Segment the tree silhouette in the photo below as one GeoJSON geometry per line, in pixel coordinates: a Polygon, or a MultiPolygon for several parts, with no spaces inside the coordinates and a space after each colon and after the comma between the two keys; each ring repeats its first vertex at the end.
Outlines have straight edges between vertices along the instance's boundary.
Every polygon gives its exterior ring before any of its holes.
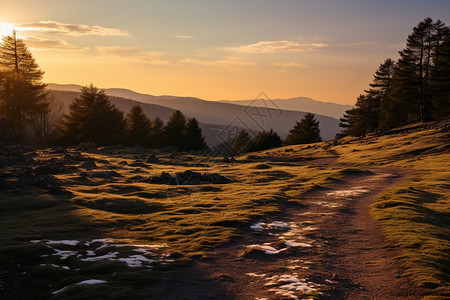
{"type": "Polygon", "coordinates": [[[245,130],[240,130],[234,139],[231,146],[232,150],[235,154],[241,154],[246,152],[250,149],[251,143],[251,138],[247,131],[245,130]]]}
{"type": "Polygon", "coordinates": [[[313,143],[322,141],[320,134],[319,122],[315,120],[315,115],[308,112],[300,122],[296,122],[296,125],[290,131],[284,142],[285,145],[305,144],[309,143],[313,143]]]}
{"type": "Polygon", "coordinates": [[[149,147],[150,143],[151,121],[144,113],[140,105],[134,105],[126,117],[126,129],[127,141],[128,145],[134,145],[138,144],[145,147],[149,147]]]}
{"type": "Polygon", "coordinates": [[[158,117],[157,117],[152,121],[151,125],[150,134],[150,147],[155,148],[163,146],[164,142],[164,122],[158,117]]]}
{"type": "Polygon", "coordinates": [[[99,90],[92,85],[81,88],[81,95],[70,104],[69,113],[63,116],[61,123],[57,130],[58,139],[59,143],[66,145],[77,144],[83,142],[92,142],[98,145],[111,145],[123,142],[125,123],[123,113],[114,106],[110,101],[104,90],[99,90]]]}
{"type": "Polygon", "coordinates": [[[10,36],[4,36],[0,44],[0,115],[12,121],[14,127],[20,141],[25,141],[27,128],[30,124],[30,120],[34,114],[38,114],[48,108],[49,104],[46,99],[47,93],[45,90],[46,86],[42,81],[44,72],[40,70],[38,65],[22,39],[18,39],[15,32],[10,36]]]}
{"type": "Polygon", "coordinates": [[[179,149],[183,149],[185,142],[184,135],[184,131],[186,124],[186,120],[184,116],[181,112],[177,110],[173,114],[166,125],[164,129],[164,140],[163,142],[165,146],[174,146],[179,149]]]}
{"type": "Polygon", "coordinates": [[[190,119],[189,119],[185,126],[184,133],[184,138],[185,142],[183,148],[180,149],[188,151],[193,150],[201,150],[206,148],[206,144],[202,135],[202,131],[199,127],[198,121],[194,118],[190,119]]]}
{"type": "Polygon", "coordinates": [[[432,93],[432,98],[431,100],[433,109],[432,110],[433,118],[438,119],[450,115],[450,33],[447,32],[444,41],[439,49],[437,56],[436,62],[431,72],[430,85],[430,89],[432,93]]]}
{"type": "Polygon", "coordinates": [[[279,135],[271,129],[268,131],[263,131],[258,133],[252,140],[250,151],[260,151],[282,146],[282,141],[279,135]]]}

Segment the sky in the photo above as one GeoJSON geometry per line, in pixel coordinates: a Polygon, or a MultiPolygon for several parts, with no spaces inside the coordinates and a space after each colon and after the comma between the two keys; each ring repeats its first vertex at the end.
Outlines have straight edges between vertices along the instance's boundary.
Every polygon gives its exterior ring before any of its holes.
{"type": "Polygon", "coordinates": [[[207,100],[236,100],[253,99],[262,92],[273,98],[311,97],[316,100],[344,104],[354,104],[358,95],[368,86],[376,69],[388,57],[396,59],[413,27],[426,17],[440,19],[450,26],[450,0],[376,0],[230,0],[226,1],[212,0],[126,0],[38,0],[0,0],[0,35],[9,34],[14,27],[19,37],[24,40],[45,74],[44,81],[50,83],[87,85],[91,83],[102,88],[125,88],[148,94],[198,97],[207,100]]]}

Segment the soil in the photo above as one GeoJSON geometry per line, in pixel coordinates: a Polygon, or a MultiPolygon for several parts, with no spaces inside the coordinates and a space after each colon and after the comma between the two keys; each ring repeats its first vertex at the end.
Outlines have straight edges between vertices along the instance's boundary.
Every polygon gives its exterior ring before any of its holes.
{"type": "Polygon", "coordinates": [[[399,184],[409,176],[407,171],[387,169],[374,169],[369,172],[354,174],[327,186],[304,194],[301,198],[287,204],[282,212],[266,217],[250,227],[243,228],[240,236],[232,241],[209,252],[206,258],[193,261],[189,266],[165,273],[161,282],[151,287],[151,292],[156,299],[311,299],[419,299],[427,294],[427,290],[417,287],[399,261],[401,250],[392,242],[388,242],[369,213],[370,205],[379,194],[399,184]]]}

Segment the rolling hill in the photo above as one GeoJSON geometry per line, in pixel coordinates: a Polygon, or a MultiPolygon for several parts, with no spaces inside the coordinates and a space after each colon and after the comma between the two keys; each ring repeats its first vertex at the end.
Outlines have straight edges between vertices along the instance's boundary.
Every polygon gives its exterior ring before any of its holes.
{"type": "MultiPolygon", "coordinates": [[[[246,129],[253,135],[260,131],[272,129],[284,138],[297,121],[301,120],[307,112],[303,111],[286,110],[270,107],[244,106],[232,103],[209,101],[191,97],[161,96],[146,95],[123,89],[106,89],[106,93],[111,97],[111,101],[121,110],[128,112],[133,105],[140,104],[147,115],[151,118],[159,117],[164,120],[168,119],[174,110],[180,110],[188,117],[194,117],[201,123],[204,134],[210,144],[218,144],[228,141],[239,129],[246,129]]],[[[49,84],[48,86],[57,100],[62,100],[66,105],[78,94],[81,87],[74,85],[63,85],[49,84]]],[[[340,130],[337,119],[327,116],[316,114],[316,118],[320,123],[321,135],[324,140],[333,139],[340,130]]]]}

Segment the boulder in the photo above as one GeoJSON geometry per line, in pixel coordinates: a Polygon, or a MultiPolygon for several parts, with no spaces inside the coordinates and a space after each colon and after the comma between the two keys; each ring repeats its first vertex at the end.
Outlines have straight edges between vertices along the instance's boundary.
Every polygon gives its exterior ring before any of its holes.
{"type": "Polygon", "coordinates": [[[88,158],[90,159],[86,159],[80,166],[81,168],[88,169],[92,169],[97,168],[97,166],[94,159],[92,158],[88,158]]]}
{"type": "Polygon", "coordinates": [[[234,182],[230,179],[217,173],[206,173],[201,176],[201,181],[206,182],[217,184],[226,184],[234,182]]]}
{"type": "Polygon", "coordinates": [[[152,154],[148,156],[146,160],[146,163],[158,163],[159,161],[159,159],[153,154],[152,154]]]}

